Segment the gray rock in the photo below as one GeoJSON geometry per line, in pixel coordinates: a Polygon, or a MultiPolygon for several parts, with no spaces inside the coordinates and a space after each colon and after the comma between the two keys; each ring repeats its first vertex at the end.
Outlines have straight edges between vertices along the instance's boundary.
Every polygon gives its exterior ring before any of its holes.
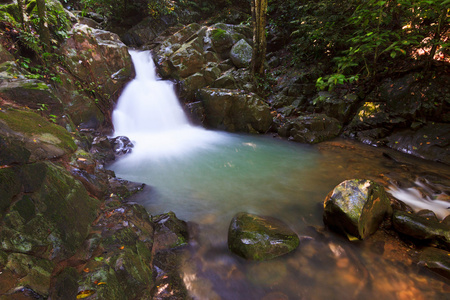
{"type": "Polygon", "coordinates": [[[230,53],[230,57],[234,65],[238,68],[242,68],[249,67],[251,62],[252,56],[252,47],[243,39],[241,39],[232,47],[230,53]]]}

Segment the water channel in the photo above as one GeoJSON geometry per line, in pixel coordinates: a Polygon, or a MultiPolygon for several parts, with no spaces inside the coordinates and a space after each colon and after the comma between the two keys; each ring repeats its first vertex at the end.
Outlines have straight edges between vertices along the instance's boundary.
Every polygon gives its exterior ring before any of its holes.
{"type": "Polygon", "coordinates": [[[450,296],[450,284],[417,265],[408,257],[412,250],[407,242],[401,241],[394,235],[380,230],[369,240],[362,242],[350,242],[324,228],[322,220],[322,203],[327,194],[343,180],[355,178],[369,178],[381,183],[396,182],[411,186],[417,177],[438,179],[448,185],[450,178],[449,168],[440,164],[423,161],[386,149],[380,149],[340,139],[313,146],[284,141],[272,136],[259,136],[211,131],[191,125],[184,114],[169,82],[158,80],[149,52],[130,51],[136,70],[136,77],[125,89],[113,114],[116,135],[126,135],[136,144],[132,152],[110,166],[117,176],[128,180],[147,183],[149,187],[132,199],[144,205],[152,216],[173,210],[179,218],[192,223],[194,231],[191,243],[186,251],[182,277],[193,299],[370,299],[377,297],[388,299],[444,299],[450,296]],[[301,236],[301,244],[297,250],[285,256],[266,262],[248,262],[230,253],[227,248],[227,233],[229,223],[234,214],[242,211],[275,217],[284,221],[301,236]]]}

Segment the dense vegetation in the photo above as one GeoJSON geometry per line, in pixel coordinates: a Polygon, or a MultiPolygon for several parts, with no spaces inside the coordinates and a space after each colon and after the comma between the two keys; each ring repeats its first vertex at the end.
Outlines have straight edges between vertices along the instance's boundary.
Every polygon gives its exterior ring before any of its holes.
{"type": "MultiPolygon", "coordinates": [[[[421,66],[426,70],[434,60],[449,61],[450,51],[450,0],[393,1],[369,0],[365,1],[355,0],[347,1],[325,0],[320,1],[292,0],[285,1],[269,0],[267,29],[272,34],[278,36],[278,47],[285,47],[292,56],[291,63],[294,68],[314,64],[318,69],[316,78],[318,89],[333,89],[336,85],[379,76],[409,66],[421,66]]],[[[250,1],[222,0],[218,1],[202,0],[139,0],[135,1],[115,0],[61,0],[66,7],[79,10],[84,14],[94,12],[102,15],[105,19],[106,25],[117,24],[130,27],[146,17],[159,18],[170,15],[177,16],[182,22],[182,16],[188,12],[195,15],[197,19],[210,17],[218,13],[226,16],[231,10],[240,11],[243,17],[237,19],[241,22],[250,23],[250,1]]],[[[10,8],[2,12],[1,19],[2,35],[11,37],[18,43],[6,45],[7,49],[25,58],[22,62],[27,63],[34,53],[40,58],[49,58],[52,51],[47,49],[40,38],[39,18],[35,1],[24,1],[24,14],[30,21],[21,23],[13,20],[21,20],[21,10],[10,8]]],[[[56,48],[58,44],[67,34],[68,20],[62,20],[57,8],[52,8],[47,15],[50,31],[54,33],[51,46],[56,48]]],[[[54,2],[47,0],[47,7],[54,2]]]]}
{"type": "Polygon", "coordinates": [[[390,70],[412,61],[430,63],[433,59],[449,61],[450,49],[450,1],[446,0],[398,1],[360,0],[344,1],[327,0],[319,1],[281,1],[271,0],[269,4],[269,12],[271,19],[269,26],[284,34],[290,42],[289,46],[294,54],[294,64],[300,64],[313,60],[326,64],[324,77],[318,79],[319,88],[332,87],[337,83],[354,80],[360,77],[370,77],[390,70]]]}

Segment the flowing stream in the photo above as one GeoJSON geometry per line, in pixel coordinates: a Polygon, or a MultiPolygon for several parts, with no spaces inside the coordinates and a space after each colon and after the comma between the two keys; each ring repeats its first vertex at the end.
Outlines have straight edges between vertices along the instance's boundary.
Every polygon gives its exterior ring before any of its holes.
{"type": "Polygon", "coordinates": [[[323,228],[322,217],[322,203],[327,194],[343,180],[354,178],[367,178],[383,182],[392,180],[413,182],[416,176],[435,176],[448,181],[449,168],[441,165],[414,159],[386,149],[382,150],[345,140],[337,140],[313,146],[284,141],[268,136],[258,136],[210,131],[190,124],[180,105],[170,82],[158,80],[149,52],[130,51],[136,70],[136,78],[126,86],[113,114],[115,134],[128,136],[135,145],[131,153],[109,166],[120,178],[149,184],[147,188],[132,199],[143,204],[152,216],[173,210],[179,218],[194,223],[196,229],[183,266],[182,277],[192,297],[198,299],[370,299],[377,297],[388,299],[437,299],[450,295],[450,286],[429,272],[416,266],[405,254],[410,250],[394,237],[379,231],[370,239],[364,242],[351,243],[323,228]],[[230,253],[227,248],[227,232],[229,223],[234,214],[243,211],[276,217],[283,220],[301,236],[301,246],[291,254],[266,262],[248,262],[230,253]]]}

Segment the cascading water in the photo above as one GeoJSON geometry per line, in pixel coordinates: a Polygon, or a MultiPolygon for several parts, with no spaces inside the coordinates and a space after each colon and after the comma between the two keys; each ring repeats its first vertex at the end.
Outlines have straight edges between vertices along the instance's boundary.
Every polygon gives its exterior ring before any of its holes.
{"type": "Polygon", "coordinates": [[[224,139],[224,135],[209,131],[191,125],[184,113],[174,91],[172,83],[168,81],[159,80],[156,75],[154,63],[149,52],[129,51],[135,67],[136,77],[125,88],[112,115],[116,136],[122,135],[127,136],[135,143],[133,157],[142,156],[155,159],[177,155],[183,155],[194,149],[218,142],[224,139]]]}
{"type": "MultiPolygon", "coordinates": [[[[380,178],[380,174],[406,172],[392,161],[385,158],[378,149],[348,141],[324,143],[317,147],[282,141],[265,136],[240,135],[210,131],[190,125],[169,82],[161,81],[156,77],[152,60],[148,52],[131,51],[137,78],[129,83],[122,94],[113,115],[115,134],[128,136],[135,144],[132,152],[109,166],[120,178],[148,184],[151,188],[138,193],[133,200],[142,204],[153,215],[174,211],[180,219],[197,223],[197,236],[189,248],[190,257],[185,261],[181,275],[191,295],[195,299],[358,299],[382,298],[387,300],[409,298],[411,289],[421,299],[439,297],[440,282],[419,274],[414,266],[393,263],[389,258],[393,242],[369,241],[354,245],[329,233],[323,234],[310,229],[322,227],[322,211],[323,201],[328,192],[341,181],[352,178],[380,178]],[[232,215],[242,211],[281,218],[300,235],[311,235],[315,238],[304,239],[297,251],[269,262],[249,263],[231,254],[227,248],[227,231],[232,215]],[[387,259],[382,255],[386,248],[387,259]]],[[[413,171],[425,170],[417,162],[413,171]]]]}

